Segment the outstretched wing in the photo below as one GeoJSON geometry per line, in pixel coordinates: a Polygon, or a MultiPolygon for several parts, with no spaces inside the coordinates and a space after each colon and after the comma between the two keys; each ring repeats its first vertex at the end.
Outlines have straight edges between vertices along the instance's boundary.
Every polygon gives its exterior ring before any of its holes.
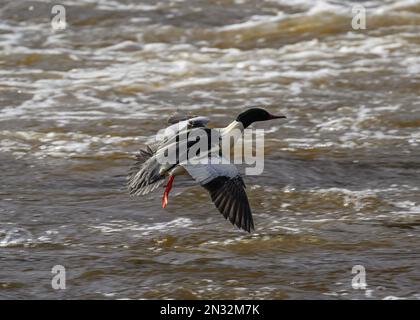
{"type": "Polygon", "coordinates": [[[210,120],[208,117],[200,116],[194,116],[190,117],[188,116],[184,116],[186,117],[177,118],[177,119],[170,122],[168,119],[168,123],[172,123],[173,124],[165,129],[164,128],[164,132],[176,133],[183,130],[188,129],[200,127],[206,127],[210,120]]]}
{"type": "Polygon", "coordinates": [[[165,129],[160,131],[150,144],[148,144],[136,154],[136,161],[129,171],[128,180],[128,188],[131,195],[144,195],[153,191],[161,185],[164,181],[165,175],[161,173],[162,166],[157,160],[155,156],[159,149],[170,143],[174,143],[178,134],[182,131],[198,127],[206,127],[210,119],[206,117],[188,116],[177,113],[168,120],[168,123],[172,123],[172,125],[165,129]]]}
{"type": "MultiPolygon", "coordinates": [[[[238,171],[235,165],[228,163],[219,163],[217,164],[181,164],[194,179],[209,192],[211,199],[223,216],[236,226],[248,232],[254,229],[253,219],[243,180],[238,171]]],[[[214,162],[215,157],[221,160],[222,158],[216,156],[212,156],[214,162]]]]}
{"type": "Polygon", "coordinates": [[[174,113],[168,118],[167,123],[172,125],[177,124],[182,124],[178,127],[183,127],[185,122],[186,125],[187,123],[188,128],[199,127],[206,127],[209,121],[209,118],[202,116],[200,116],[188,114],[183,113],[179,111],[177,111],[174,113]]]}

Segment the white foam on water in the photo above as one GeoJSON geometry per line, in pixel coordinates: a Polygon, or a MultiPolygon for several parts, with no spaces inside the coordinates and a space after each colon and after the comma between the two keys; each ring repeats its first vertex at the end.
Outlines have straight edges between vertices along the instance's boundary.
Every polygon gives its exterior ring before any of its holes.
{"type": "Polygon", "coordinates": [[[3,230],[0,230],[2,235],[0,238],[0,247],[5,247],[21,245],[29,245],[34,243],[35,239],[35,238],[32,233],[28,230],[24,228],[18,227],[14,227],[12,228],[7,228],[3,230]]]}
{"type": "Polygon", "coordinates": [[[405,300],[408,298],[395,296],[389,295],[391,296],[387,296],[382,299],[384,300],[405,300]]]}
{"type": "Polygon", "coordinates": [[[286,146],[282,147],[283,150],[292,151],[317,148],[337,151],[345,149],[353,149],[362,148],[366,149],[377,148],[382,146],[386,149],[389,144],[416,145],[419,143],[418,134],[411,131],[405,131],[384,127],[387,125],[378,126],[366,125],[370,122],[374,122],[378,119],[378,115],[388,115],[392,118],[394,113],[398,111],[404,106],[398,104],[392,105],[383,105],[375,107],[362,105],[357,107],[353,106],[343,106],[338,111],[333,113],[328,117],[315,117],[311,119],[313,126],[306,129],[304,135],[300,132],[300,137],[293,137],[283,138],[281,142],[287,142],[286,146]]]}
{"type": "Polygon", "coordinates": [[[90,226],[91,229],[95,229],[100,230],[103,234],[112,233],[131,232],[135,236],[146,236],[158,232],[170,232],[174,230],[177,230],[186,228],[190,228],[193,224],[192,220],[188,218],[177,218],[168,222],[163,222],[151,223],[139,224],[135,222],[131,221],[121,220],[113,220],[109,222],[103,223],[98,225],[90,226]]]}
{"type": "MultiPolygon", "coordinates": [[[[163,3],[159,2],[155,5],[153,5],[138,3],[127,3],[121,2],[117,0],[66,0],[64,4],[68,6],[85,6],[89,7],[94,6],[99,10],[125,11],[127,10],[146,11],[153,11],[164,8],[163,3]]],[[[48,0],[38,0],[38,2],[42,2],[50,4],[51,2],[48,0]]]]}
{"type": "Polygon", "coordinates": [[[276,27],[275,23],[284,20],[286,16],[283,12],[278,12],[278,14],[273,16],[257,16],[257,15],[250,17],[250,19],[244,22],[225,26],[221,27],[217,29],[218,32],[231,31],[236,31],[240,30],[241,31],[249,29],[263,28],[267,31],[276,27]]]}
{"type": "Polygon", "coordinates": [[[375,14],[381,15],[388,12],[392,13],[396,11],[399,11],[400,15],[403,9],[410,10],[411,7],[416,6],[420,4],[420,0],[399,0],[395,1],[389,1],[389,5],[388,3],[379,7],[375,8],[374,13],[375,14]]]}
{"type": "Polygon", "coordinates": [[[136,142],[139,140],[135,137],[124,137],[104,135],[94,136],[75,132],[57,133],[53,132],[43,133],[32,131],[16,131],[4,130],[0,132],[0,151],[15,153],[22,156],[40,158],[47,157],[67,157],[78,156],[103,155],[122,151],[117,147],[127,142],[136,142]]]}
{"type": "Polygon", "coordinates": [[[392,203],[395,204],[393,205],[404,210],[403,214],[405,215],[410,214],[416,214],[414,215],[420,214],[420,203],[419,205],[415,202],[407,200],[405,201],[400,201],[392,203]]]}
{"type": "MultiPolygon", "coordinates": [[[[406,59],[405,57],[401,63],[402,66],[406,66],[407,70],[408,73],[417,76],[420,74],[420,57],[407,57],[406,59]]],[[[420,55],[420,51],[419,49],[419,53],[420,55]]]]}

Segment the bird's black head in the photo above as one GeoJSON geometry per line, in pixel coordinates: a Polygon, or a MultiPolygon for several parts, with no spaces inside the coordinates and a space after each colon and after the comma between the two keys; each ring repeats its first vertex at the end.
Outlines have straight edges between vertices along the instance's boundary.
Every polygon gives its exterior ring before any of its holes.
{"type": "Polygon", "coordinates": [[[259,121],[264,121],[281,118],[286,118],[286,116],[282,115],[277,116],[271,114],[267,111],[261,108],[252,108],[245,111],[238,115],[236,121],[240,122],[243,124],[244,128],[246,128],[251,124],[254,122],[259,121]]]}

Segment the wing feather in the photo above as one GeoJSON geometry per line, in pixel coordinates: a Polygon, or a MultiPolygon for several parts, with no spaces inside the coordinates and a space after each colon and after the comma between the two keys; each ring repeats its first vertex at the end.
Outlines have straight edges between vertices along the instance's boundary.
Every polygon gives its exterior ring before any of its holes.
{"type": "Polygon", "coordinates": [[[233,164],[192,164],[180,163],[194,179],[203,187],[208,191],[213,202],[225,219],[228,219],[231,223],[244,230],[250,232],[254,229],[253,219],[247,195],[246,194],[244,182],[237,169],[233,164]]]}

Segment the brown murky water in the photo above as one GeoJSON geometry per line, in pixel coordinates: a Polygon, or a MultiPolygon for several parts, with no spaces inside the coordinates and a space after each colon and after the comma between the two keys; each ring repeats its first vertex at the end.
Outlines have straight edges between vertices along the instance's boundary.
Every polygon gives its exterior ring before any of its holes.
{"type": "Polygon", "coordinates": [[[51,1],[3,1],[0,6],[0,298],[102,299],[185,298],[345,299],[420,298],[420,146],[420,1],[293,1],[203,0],[197,1],[71,0],[59,2],[66,7],[67,28],[61,32],[51,30],[51,1]],[[264,175],[245,177],[257,231],[250,235],[232,227],[215,209],[204,190],[185,181],[177,184],[166,210],[160,208],[162,190],[143,198],[130,198],[123,187],[132,154],[162,126],[167,115],[177,108],[212,117],[216,126],[226,126],[246,105],[273,104],[271,111],[287,114],[287,121],[259,124],[255,127],[267,129],[264,175]],[[367,30],[351,29],[351,7],[355,4],[367,5],[367,30]],[[58,291],[51,289],[52,266],[60,264],[67,270],[67,289],[58,291]],[[366,269],[367,289],[358,291],[351,287],[353,265],[363,265],[366,269]]]}

